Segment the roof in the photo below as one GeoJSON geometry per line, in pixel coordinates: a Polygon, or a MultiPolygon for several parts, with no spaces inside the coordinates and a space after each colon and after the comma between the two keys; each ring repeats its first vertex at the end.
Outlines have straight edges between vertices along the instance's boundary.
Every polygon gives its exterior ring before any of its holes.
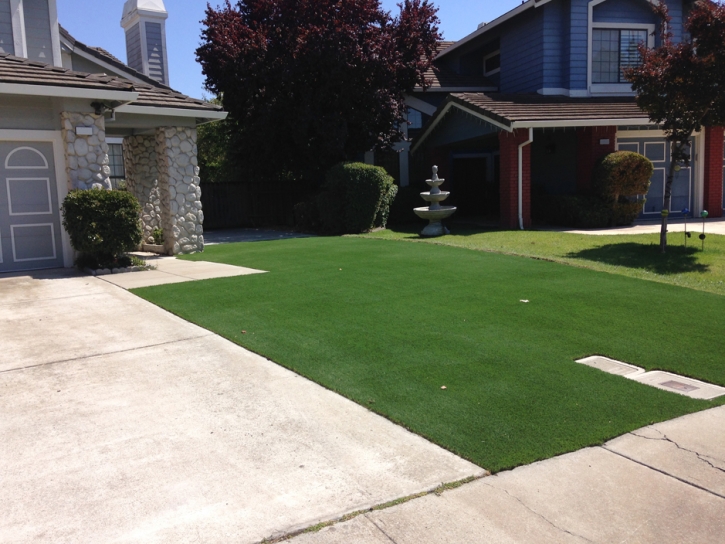
{"type": "Polygon", "coordinates": [[[58,86],[105,90],[127,91],[132,92],[135,85],[130,81],[115,77],[108,76],[104,74],[92,74],[77,72],[4,53],[0,53],[0,83],[10,83],[36,85],[58,86]]]}
{"type": "Polygon", "coordinates": [[[138,93],[138,98],[132,101],[134,106],[196,110],[202,112],[221,112],[222,108],[214,104],[186,96],[162,85],[134,82],[123,78],[101,74],[91,74],[72,71],[67,69],[6,54],[0,52],[0,84],[16,84],[43,87],[59,87],[71,89],[88,89],[96,91],[116,91],[132,93],[134,99],[138,93]]]}
{"type": "Polygon", "coordinates": [[[478,117],[503,130],[510,131],[520,128],[536,128],[623,125],[651,125],[648,115],[638,107],[634,97],[584,98],[574,98],[559,96],[547,96],[536,94],[509,94],[474,92],[450,94],[425,126],[413,146],[413,152],[426,140],[449,111],[455,108],[478,117]]]}
{"type": "Polygon", "coordinates": [[[637,105],[634,97],[586,98],[573,98],[561,96],[547,96],[536,94],[460,93],[452,93],[449,100],[466,106],[507,127],[513,127],[516,123],[528,122],[600,120],[621,119],[637,119],[648,120],[648,116],[637,105]]]}
{"type": "MultiPolygon", "coordinates": [[[[461,75],[442,64],[435,64],[435,57],[433,62],[424,75],[430,86],[427,90],[434,92],[446,91],[450,92],[450,89],[462,90],[468,88],[481,91],[486,90],[492,91],[497,89],[497,85],[493,83],[483,75],[461,75]]],[[[436,57],[448,48],[457,43],[452,41],[441,41],[437,45],[436,57]]]]}

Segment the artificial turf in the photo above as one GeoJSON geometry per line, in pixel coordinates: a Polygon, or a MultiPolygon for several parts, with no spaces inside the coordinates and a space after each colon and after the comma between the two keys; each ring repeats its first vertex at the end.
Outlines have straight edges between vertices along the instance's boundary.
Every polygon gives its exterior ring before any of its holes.
{"type": "Polygon", "coordinates": [[[310,238],[214,246],[191,258],[239,265],[270,271],[264,274],[137,289],[134,293],[340,393],[489,470],[497,471],[598,443],[639,427],[720,404],[725,401],[696,401],[574,363],[580,357],[600,353],[650,369],[665,369],[725,386],[725,296],[533,259],[434,245],[352,238],[310,238]]]}

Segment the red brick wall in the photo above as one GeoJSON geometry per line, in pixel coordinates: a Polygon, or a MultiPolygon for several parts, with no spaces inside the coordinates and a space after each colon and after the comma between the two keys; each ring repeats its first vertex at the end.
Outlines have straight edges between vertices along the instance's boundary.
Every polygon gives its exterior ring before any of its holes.
{"type": "MultiPolygon", "coordinates": [[[[519,229],[518,214],[518,146],[528,140],[529,133],[528,129],[519,129],[511,133],[504,131],[499,132],[500,150],[500,202],[501,224],[503,228],[519,229]]],[[[531,144],[523,148],[523,171],[522,186],[523,218],[524,228],[531,227],[531,144]]]]}
{"type": "Polygon", "coordinates": [[[591,190],[592,176],[594,168],[598,160],[604,156],[615,151],[617,128],[613,127],[584,127],[577,129],[577,138],[578,142],[577,153],[577,194],[589,194],[591,190]],[[600,144],[601,140],[610,140],[607,144],[600,144]]]}
{"type": "Polygon", "coordinates": [[[722,203],[723,191],[723,151],[724,127],[705,127],[705,153],[704,196],[703,203],[704,207],[709,213],[709,217],[723,217],[722,203]]]}

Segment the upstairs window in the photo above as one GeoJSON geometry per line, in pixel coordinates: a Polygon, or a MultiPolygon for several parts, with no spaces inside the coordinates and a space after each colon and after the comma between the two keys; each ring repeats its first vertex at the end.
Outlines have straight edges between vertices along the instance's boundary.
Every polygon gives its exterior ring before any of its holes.
{"type": "Polygon", "coordinates": [[[408,108],[407,112],[408,130],[420,130],[423,126],[423,118],[421,112],[412,108],[408,108]]]}
{"type": "Polygon", "coordinates": [[[639,65],[642,60],[638,50],[639,45],[648,41],[648,31],[644,29],[613,29],[595,28],[592,35],[592,83],[596,84],[617,83],[627,83],[623,73],[625,68],[633,67],[639,65]]]}
{"type": "Polygon", "coordinates": [[[496,74],[500,72],[501,60],[500,49],[484,57],[484,75],[488,76],[496,74]]]}

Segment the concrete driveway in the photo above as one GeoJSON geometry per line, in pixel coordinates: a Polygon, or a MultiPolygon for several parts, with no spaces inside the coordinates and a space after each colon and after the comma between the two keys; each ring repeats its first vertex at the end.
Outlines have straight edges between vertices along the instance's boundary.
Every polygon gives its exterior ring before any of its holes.
{"type": "Polygon", "coordinates": [[[223,339],[170,314],[101,279],[56,271],[28,275],[0,276],[0,505],[0,542],[174,542],[254,542],[387,501],[434,488],[441,483],[484,474],[483,470],[333,393],[223,339]]]}

